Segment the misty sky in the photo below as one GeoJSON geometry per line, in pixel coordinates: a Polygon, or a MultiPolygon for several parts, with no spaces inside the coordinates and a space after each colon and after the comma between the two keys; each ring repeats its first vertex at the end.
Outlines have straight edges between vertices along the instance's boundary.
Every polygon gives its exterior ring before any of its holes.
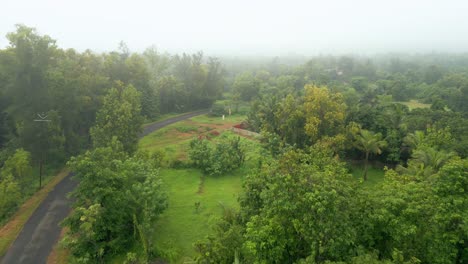
{"type": "Polygon", "coordinates": [[[61,48],[74,48],[81,51],[88,48],[99,52],[115,50],[122,39],[132,51],[141,51],[153,44],[162,50],[173,52],[192,52],[200,50],[212,55],[278,55],[295,54],[310,55],[321,53],[432,52],[468,52],[468,1],[458,0],[433,1],[429,0],[393,0],[389,1],[367,0],[276,1],[272,0],[195,0],[191,1],[173,0],[159,1],[129,0],[125,1],[115,0],[2,0],[0,6],[1,10],[0,19],[0,48],[9,45],[4,34],[14,30],[14,24],[21,23],[37,28],[41,34],[47,34],[56,40],[61,48]]]}

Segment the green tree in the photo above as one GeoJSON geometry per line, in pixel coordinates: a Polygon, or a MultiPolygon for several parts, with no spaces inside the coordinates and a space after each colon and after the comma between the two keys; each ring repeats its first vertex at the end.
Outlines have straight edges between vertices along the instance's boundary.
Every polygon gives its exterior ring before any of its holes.
{"type": "Polygon", "coordinates": [[[364,129],[360,129],[359,133],[355,137],[355,147],[365,153],[365,165],[364,169],[363,178],[366,182],[367,176],[369,156],[372,154],[378,155],[382,153],[382,149],[386,147],[387,143],[385,140],[382,140],[382,134],[378,133],[374,133],[370,131],[364,129]]]}
{"type": "Polygon", "coordinates": [[[326,260],[340,260],[346,257],[356,236],[350,216],[350,207],[352,200],[352,186],[348,182],[349,176],[341,163],[333,159],[331,152],[316,147],[308,154],[291,151],[286,153],[275,163],[265,166],[257,173],[246,178],[245,187],[245,193],[241,199],[241,210],[247,219],[244,244],[247,251],[248,262],[263,263],[292,263],[309,256],[316,262],[322,262],[326,260]]]}
{"type": "Polygon", "coordinates": [[[237,75],[232,86],[233,92],[240,94],[241,99],[245,101],[249,101],[253,99],[258,95],[260,88],[260,81],[254,77],[252,73],[250,72],[244,72],[243,74],[237,75]]]}
{"type": "Polygon", "coordinates": [[[125,151],[129,153],[136,151],[137,145],[138,135],[141,130],[142,123],[140,98],[140,94],[132,85],[125,86],[120,82],[116,82],[115,87],[111,88],[104,98],[104,102],[102,107],[98,112],[96,116],[96,124],[90,131],[94,146],[99,147],[108,146],[114,136],[122,143],[125,151]]]}
{"type": "Polygon", "coordinates": [[[123,150],[122,144],[114,137],[107,147],[97,148],[82,155],[71,159],[69,163],[70,168],[76,173],[76,178],[80,181],[80,185],[73,191],[72,196],[76,200],[73,206],[75,210],[66,219],[63,224],[71,229],[65,239],[65,243],[75,258],[84,262],[97,262],[109,255],[118,252],[124,252],[132,243],[139,242],[145,247],[145,254],[151,255],[152,250],[150,242],[155,232],[154,225],[157,218],[167,206],[167,198],[162,188],[162,183],[157,170],[151,161],[128,156],[123,150]]]}
{"type": "Polygon", "coordinates": [[[13,212],[17,207],[20,203],[21,199],[21,191],[20,187],[11,174],[6,173],[2,172],[0,175],[0,222],[1,222],[13,212]]]}
{"type": "Polygon", "coordinates": [[[23,149],[17,149],[13,156],[9,157],[5,162],[1,170],[1,175],[11,175],[20,186],[22,191],[25,192],[27,187],[31,184],[32,177],[31,154],[23,149]]]}
{"type": "Polygon", "coordinates": [[[245,162],[245,151],[239,136],[231,139],[223,138],[220,141],[213,144],[208,143],[208,140],[200,138],[191,140],[190,145],[189,156],[193,163],[196,167],[211,175],[219,175],[233,170],[240,167],[245,162]]]}
{"type": "Polygon", "coordinates": [[[338,93],[330,93],[327,87],[318,87],[311,85],[306,85],[305,88],[304,109],[306,120],[305,128],[306,132],[311,138],[313,143],[314,143],[323,136],[334,136],[340,133],[344,128],[345,112],[346,106],[343,101],[342,95],[338,93]]]}
{"type": "Polygon", "coordinates": [[[48,97],[46,77],[47,71],[54,62],[54,55],[56,52],[55,40],[46,35],[42,36],[38,34],[35,28],[31,28],[24,25],[16,25],[16,32],[7,33],[7,37],[10,43],[11,48],[14,49],[15,59],[15,64],[14,64],[16,76],[10,93],[15,103],[21,111],[24,120],[29,116],[49,111],[48,105],[50,101],[48,97]]]}
{"type": "Polygon", "coordinates": [[[46,117],[47,122],[33,121],[36,120],[41,120],[39,117],[35,116],[21,123],[18,129],[21,144],[25,149],[31,153],[32,160],[39,166],[39,188],[41,188],[43,171],[45,166],[60,163],[64,160],[64,143],[65,139],[60,124],[61,119],[57,111],[53,110],[42,114],[46,117]]]}

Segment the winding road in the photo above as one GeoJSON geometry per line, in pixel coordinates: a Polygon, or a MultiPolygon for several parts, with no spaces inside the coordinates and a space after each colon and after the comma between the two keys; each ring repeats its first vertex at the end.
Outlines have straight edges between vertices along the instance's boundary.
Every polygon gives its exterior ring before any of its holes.
{"type": "MultiPolygon", "coordinates": [[[[71,173],[55,186],[55,187],[38,207],[25,224],[21,232],[0,261],[1,264],[39,264],[46,263],[48,257],[59,238],[61,230],[59,223],[70,213],[70,201],[66,195],[73,190],[77,185],[77,181],[72,180],[73,173],[71,173]]],[[[140,135],[142,137],[147,135],[152,132],[174,123],[199,115],[208,113],[207,109],[201,111],[193,112],[174,117],[160,122],[154,123],[145,127],[140,135]]]]}

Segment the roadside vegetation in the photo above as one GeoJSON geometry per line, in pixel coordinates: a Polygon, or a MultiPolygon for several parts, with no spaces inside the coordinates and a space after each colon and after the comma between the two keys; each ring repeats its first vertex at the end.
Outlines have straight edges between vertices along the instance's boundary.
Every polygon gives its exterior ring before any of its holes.
{"type": "Polygon", "coordinates": [[[33,196],[24,202],[19,208],[8,220],[0,229],[0,257],[4,255],[9,247],[13,242],[21,231],[23,227],[33,213],[40,204],[61,180],[67,176],[70,170],[65,169],[52,177],[48,177],[43,189],[42,189],[33,196]]]}

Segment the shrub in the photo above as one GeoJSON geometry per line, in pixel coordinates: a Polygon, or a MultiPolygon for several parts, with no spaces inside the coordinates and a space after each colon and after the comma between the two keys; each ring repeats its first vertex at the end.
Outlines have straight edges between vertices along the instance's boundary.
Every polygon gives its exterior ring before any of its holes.
{"type": "Polygon", "coordinates": [[[156,167],[162,167],[163,161],[166,156],[166,154],[164,150],[158,149],[151,154],[151,159],[156,167]]]}
{"type": "Polygon", "coordinates": [[[196,167],[211,175],[219,175],[233,170],[240,167],[245,162],[245,153],[239,137],[232,139],[224,139],[213,146],[209,142],[208,140],[200,138],[192,140],[190,144],[189,156],[195,166],[196,167]]]}
{"type": "Polygon", "coordinates": [[[194,126],[181,126],[183,125],[176,127],[176,129],[178,132],[185,133],[196,131],[198,130],[198,128],[194,126]]]}
{"type": "Polygon", "coordinates": [[[225,101],[216,101],[212,106],[210,115],[215,116],[229,115],[229,110],[228,101],[224,100],[225,101]]]}

